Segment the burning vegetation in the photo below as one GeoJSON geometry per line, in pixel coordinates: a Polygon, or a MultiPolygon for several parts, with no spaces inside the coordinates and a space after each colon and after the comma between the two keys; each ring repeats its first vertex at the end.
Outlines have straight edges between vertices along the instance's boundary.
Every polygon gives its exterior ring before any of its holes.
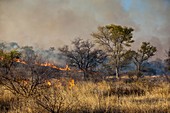
{"type": "MultiPolygon", "coordinates": [[[[35,65],[49,67],[54,68],[54,69],[62,71],[67,71],[71,70],[69,66],[67,65],[66,64],[65,68],[58,67],[51,63],[44,63],[38,64],[40,63],[35,62],[35,65]]],[[[22,59],[14,59],[14,62],[17,62],[23,64],[28,64],[26,62],[21,60],[22,59]]]]}
{"type": "Polygon", "coordinates": [[[72,49],[67,45],[60,48],[58,54],[52,46],[49,50],[34,50],[34,47],[28,46],[21,47],[16,43],[11,44],[16,48],[11,50],[3,43],[0,44],[0,86],[3,90],[3,94],[0,94],[3,97],[8,90],[11,96],[8,100],[2,100],[5,102],[11,99],[13,103],[6,103],[4,105],[0,97],[0,112],[13,112],[17,109],[20,112],[27,112],[31,113],[44,112],[56,113],[65,112],[88,112],[134,112],[170,112],[170,87],[169,66],[170,52],[168,52],[168,58],[164,61],[158,59],[154,61],[149,61],[150,58],[155,55],[157,49],[148,42],[143,42],[137,51],[132,50],[131,45],[134,42],[132,33],[134,29],[130,28],[124,27],[111,24],[103,27],[99,27],[97,32],[92,34],[96,42],[95,43],[88,40],[85,41],[79,38],[72,41],[72,49]],[[149,106],[151,102],[157,103],[156,105],[151,107],[149,106]],[[64,61],[65,65],[59,63],[59,60],[64,61]],[[21,109],[21,107],[29,109],[21,109]],[[148,75],[155,75],[153,76],[146,76],[148,75]],[[158,72],[161,76],[158,76],[158,72]]]}

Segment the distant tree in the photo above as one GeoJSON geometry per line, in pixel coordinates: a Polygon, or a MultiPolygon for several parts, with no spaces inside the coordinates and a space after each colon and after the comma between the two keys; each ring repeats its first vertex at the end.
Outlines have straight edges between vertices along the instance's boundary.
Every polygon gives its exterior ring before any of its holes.
{"type": "Polygon", "coordinates": [[[66,57],[67,61],[68,62],[70,66],[76,67],[82,71],[84,75],[84,78],[87,79],[89,78],[89,72],[96,68],[98,65],[104,62],[106,58],[106,54],[101,50],[97,49],[94,48],[95,45],[91,42],[87,40],[87,41],[82,40],[82,39],[79,38],[72,41],[72,45],[74,46],[72,50],[71,49],[70,51],[68,46],[65,46],[61,48],[59,48],[60,53],[66,57]]]}
{"type": "Polygon", "coordinates": [[[54,47],[50,47],[49,49],[45,51],[46,55],[46,57],[44,54],[44,56],[47,61],[51,62],[51,58],[53,60],[57,58],[57,54],[55,52],[55,48],[54,47]]]}
{"type": "Polygon", "coordinates": [[[157,51],[156,47],[152,46],[149,42],[142,42],[142,44],[140,48],[141,49],[139,49],[136,51],[134,51],[133,61],[136,67],[136,73],[138,76],[139,78],[142,74],[142,70],[143,66],[142,68],[143,63],[153,56],[154,56],[156,51],[157,51]]]}
{"type": "Polygon", "coordinates": [[[165,65],[162,59],[158,58],[153,61],[149,62],[150,66],[149,67],[153,69],[151,70],[155,70],[156,73],[155,74],[161,75],[165,74],[165,65]]]}
{"type": "Polygon", "coordinates": [[[34,59],[36,57],[35,52],[36,51],[34,51],[32,46],[25,46],[21,47],[22,52],[21,50],[22,56],[22,58],[26,61],[30,62],[30,59],[34,59]]]}
{"type": "Polygon", "coordinates": [[[0,43],[0,50],[4,50],[6,48],[5,43],[1,42],[3,43],[0,43]]]}
{"type": "Polygon", "coordinates": [[[110,62],[113,68],[114,66],[114,69],[116,73],[116,77],[119,78],[120,72],[121,67],[126,63],[127,63],[129,55],[131,54],[129,47],[131,47],[131,44],[135,41],[132,38],[132,33],[133,29],[131,28],[124,27],[117,25],[116,25],[110,24],[112,25],[107,25],[102,27],[98,27],[98,32],[94,33],[92,33],[92,35],[95,39],[97,43],[101,45],[101,47],[104,47],[104,49],[107,53],[107,54],[110,58],[109,64],[110,62]]]}
{"type": "Polygon", "coordinates": [[[166,70],[170,71],[170,48],[169,51],[167,53],[167,59],[165,61],[166,66],[166,70]]]}
{"type": "Polygon", "coordinates": [[[17,49],[21,47],[17,44],[19,43],[14,42],[10,42],[9,44],[11,49],[17,49]]]}
{"type": "Polygon", "coordinates": [[[55,51],[55,47],[50,47],[49,50],[50,51],[52,52],[55,51]]]}

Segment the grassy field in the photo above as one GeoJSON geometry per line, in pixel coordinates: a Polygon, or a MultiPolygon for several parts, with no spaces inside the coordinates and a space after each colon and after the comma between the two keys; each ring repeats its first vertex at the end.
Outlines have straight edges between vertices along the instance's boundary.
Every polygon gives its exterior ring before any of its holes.
{"type": "Polygon", "coordinates": [[[123,79],[118,81],[102,81],[98,82],[86,81],[62,80],[54,80],[46,81],[43,88],[39,88],[35,95],[31,96],[27,96],[25,97],[18,94],[14,94],[4,86],[0,85],[0,112],[3,113],[58,113],[62,112],[67,113],[122,113],[170,113],[170,83],[169,83],[161,77],[145,77],[133,82],[129,82],[123,79]]]}

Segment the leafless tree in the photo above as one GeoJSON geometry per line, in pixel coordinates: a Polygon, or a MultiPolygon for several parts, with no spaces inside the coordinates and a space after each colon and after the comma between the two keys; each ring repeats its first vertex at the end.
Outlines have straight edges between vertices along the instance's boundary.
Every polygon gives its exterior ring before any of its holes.
{"type": "Polygon", "coordinates": [[[61,48],[59,48],[59,50],[61,53],[61,55],[65,56],[68,64],[71,66],[75,67],[79,69],[83,72],[85,80],[86,79],[90,78],[89,77],[89,72],[93,70],[100,64],[104,62],[107,56],[106,56],[105,52],[101,51],[103,50],[95,49],[95,45],[91,42],[87,40],[88,41],[85,41],[79,38],[78,38],[76,39],[72,42],[73,47],[74,45],[73,49],[70,50],[68,46],[67,45],[61,48]]]}

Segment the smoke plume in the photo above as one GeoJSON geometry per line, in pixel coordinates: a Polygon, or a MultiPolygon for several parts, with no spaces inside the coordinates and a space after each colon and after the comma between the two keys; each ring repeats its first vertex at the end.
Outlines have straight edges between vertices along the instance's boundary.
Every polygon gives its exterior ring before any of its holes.
{"type": "MultiPolygon", "coordinates": [[[[69,44],[71,40],[77,37],[86,38],[93,38],[89,35],[93,32],[97,31],[97,27],[100,25],[111,24],[117,24],[125,26],[132,27],[135,29],[134,36],[135,40],[138,40],[135,45],[139,45],[140,41],[146,41],[155,40],[160,40],[160,44],[155,44],[163,50],[169,48],[170,39],[169,35],[170,31],[170,13],[169,15],[170,7],[170,0],[0,0],[0,41],[16,42],[22,45],[30,45],[34,46],[37,45],[42,48],[48,48],[52,46],[57,48],[65,44],[69,44]]],[[[155,43],[159,43],[159,41],[155,41],[155,43]]]]}

